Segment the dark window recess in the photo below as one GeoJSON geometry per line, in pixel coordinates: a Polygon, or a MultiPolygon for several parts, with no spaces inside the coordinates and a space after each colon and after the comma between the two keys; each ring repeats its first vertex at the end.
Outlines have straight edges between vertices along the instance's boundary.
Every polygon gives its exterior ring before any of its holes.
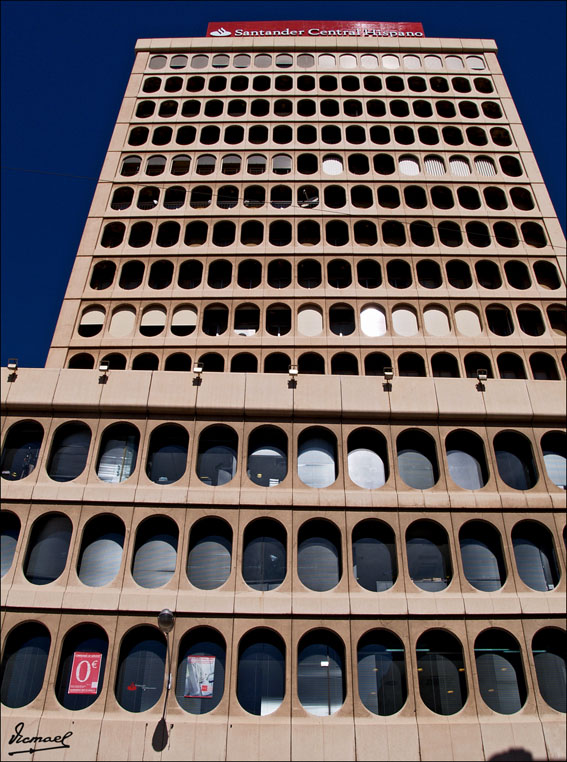
{"type": "Polygon", "coordinates": [[[14,424],[8,431],[3,450],[0,470],[2,478],[11,481],[19,480],[25,478],[35,469],[44,435],[43,426],[33,421],[25,421],[14,424]]]}
{"type": "Polygon", "coordinates": [[[285,529],[280,523],[272,519],[258,519],[248,524],[244,531],[242,566],[242,576],[247,585],[256,590],[267,591],[278,588],[285,579],[287,567],[286,545],[287,541],[285,529]]]}
{"type": "Polygon", "coordinates": [[[178,481],[185,472],[189,439],[187,431],[183,427],[173,424],[165,424],[153,430],[150,439],[147,459],[146,472],[150,480],[158,484],[165,485],[178,481]]]}

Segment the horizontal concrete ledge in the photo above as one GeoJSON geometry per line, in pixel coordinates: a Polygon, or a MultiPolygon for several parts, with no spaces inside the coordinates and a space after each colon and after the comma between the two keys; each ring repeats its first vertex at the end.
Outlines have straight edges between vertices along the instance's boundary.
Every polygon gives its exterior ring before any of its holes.
{"type": "Polygon", "coordinates": [[[97,370],[20,368],[13,372],[4,367],[1,371],[1,401],[6,413],[39,412],[82,414],[131,413],[138,415],[263,417],[386,420],[506,420],[527,423],[563,423],[566,412],[565,384],[561,381],[541,381],[488,379],[482,386],[474,379],[394,377],[388,385],[381,376],[347,376],[301,375],[291,378],[286,374],[203,373],[198,380],[193,373],[160,371],[109,371],[106,375],[97,370]]]}

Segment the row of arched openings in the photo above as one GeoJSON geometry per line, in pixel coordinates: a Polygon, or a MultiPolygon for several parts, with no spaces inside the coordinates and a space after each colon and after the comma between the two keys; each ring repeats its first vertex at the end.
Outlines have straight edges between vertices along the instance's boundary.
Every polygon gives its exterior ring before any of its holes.
{"type": "MultiPolygon", "coordinates": [[[[240,573],[245,583],[254,590],[269,591],[280,587],[288,575],[288,532],[280,522],[271,518],[258,518],[246,525],[243,532],[240,573]]],[[[298,579],[309,590],[326,593],[338,585],[345,573],[341,531],[335,523],[326,519],[309,519],[298,528],[296,567],[298,579]]],[[[169,584],[178,566],[179,526],[173,518],[157,514],[137,524],[129,571],[135,583],[144,588],[157,588],[169,584]]],[[[232,575],[234,534],[229,522],[217,517],[199,519],[190,530],[185,572],[188,581],[199,590],[214,590],[223,586],[232,575]]],[[[397,541],[393,528],[379,519],[364,519],[352,529],[352,575],[360,587],[373,592],[384,592],[394,587],[399,577],[397,541]]],[[[445,590],[453,581],[454,571],[449,536],[444,526],[437,521],[422,519],[411,523],[405,533],[405,553],[409,577],[420,590],[433,593],[445,590]]],[[[102,514],[92,518],[83,529],[76,570],[79,581],[90,587],[101,587],[112,583],[122,567],[126,534],[124,522],[117,516],[102,514]]],[[[471,520],[459,529],[459,543],[464,574],[471,587],[484,592],[500,590],[506,583],[508,575],[500,532],[492,523],[482,520],[471,520]]],[[[34,585],[44,585],[56,581],[65,570],[73,532],[73,523],[65,514],[47,513],[37,519],[31,527],[23,560],[24,577],[34,585]]],[[[554,590],[561,576],[552,534],[541,522],[523,519],[512,528],[511,537],[518,574],[526,587],[543,592],[554,590]]],[[[2,514],[2,577],[11,569],[20,533],[20,521],[15,513],[6,510],[2,514]]]]}
{"type": "MultiPolygon", "coordinates": [[[[322,263],[314,259],[306,259],[298,261],[296,273],[292,262],[281,259],[270,260],[266,267],[266,278],[264,284],[262,262],[252,259],[244,259],[238,263],[235,283],[232,263],[226,259],[209,262],[205,282],[209,287],[217,289],[233,284],[245,289],[253,289],[265,284],[272,288],[285,288],[293,284],[306,289],[327,285],[337,289],[344,289],[356,284],[364,288],[371,289],[379,288],[384,283],[381,264],[375,259],[361,259],[356,264],[356,283],[353,277],[353,269],[349,260],[335,259],[327,262],[324,284],[322,263]]],[[[385,276],[388,285],[399,290],[418,285],[428,289],[436,289],[445,285],[460,289],[467,289],[475,285],[492,290],[500,288],[505,284],[498,264],[490,260],[476,260],[474,270],[476,282],[466,261],[450,260],[445,263],[446,281],[439,263],[432,260],[418,260],[414,274],[411,262],[394,259],[385,263],[385,276]]],[[[151,263],[147,278],[147,287],[154,290],[166,289],[174,283],[175,265],[172,261],[160,259],[151,263]]],[[[525,262],[510,260],[504,263],[507,286],[525,291],[534,285],[534,280],[525,262]]],[[[122,264],[117,286],[125,290],[132,290],[144,284],[146,265],[140,260],[130,260],[122,264]]],[[[204,282],[203,261],[193,259],[181,263],[177,275],[177,285],[184,289],[196,288],[204,282]]],[[[117,269],[116,262],[104,260],[94,264],[89,287],[97,291],[109,289],[114,283],[117,269]]],[[[534,263],[533,270],[537,283],[545,289],[556,290],[562,285],[555,265],[548,261],[541,260],[534,263]]]]}
{"type": "MultiPolygon", "coordinates": [[[[297,439],[297,472],[301,481],[309,487],[324,488],[333,484],[339,476],[339,457],[337,437],[327,427],[315,426],[302,430],[297,439]]],[[[281,483],[288,474],[288,436],[280,427],[265,425],[254,429],[248,437],[246,473],[249,479],[259,486],[271,487],[281,483]]],[[[220,486],[231,481],[237,472],[239,442],[237,432],[230,426],[218,424],[207,427],[200,433],[195,472],[202,483],[212,486],[220,486]]],[[[350,432],[347,441],[348,476],[358,487],[376,489],[384,486],[390,477],[388,447],[384,435],[375,429],[361,428],[350,432]]],[[[156,427],[150,436],[145,466],[146,476],[156,484],[165,485],[177,482],[186,472],[189,447],[189,435],[185,427],[169,422],[156,427]]],[[[396,442],[398,474],[407,486],[417,489],[429,489],[439,481],[440,469],[435,441],[431,434],[421,429],[408,429],[397,435],[396,442]]],[[[484,442],[480,436],[470,430],[456,429],[445,437],[447,470],[454,483],[463,489],[474,490],[483,488],[489,481],[489,469],[484,442]]],[[[134,473],[138,458],[140,431],[134,424],[116,423],[106,428],[101,436],[95,468],[99,479],[109,483],[122,483],[134,473]]],[[[47,475],[55,481],[66,482],[77,478],[85,468],[91,446],[92,430],[86,423],[75,421],[62,424],[54,432],[46,465],[47,475]]],[[[537,484],[539,476],[531,442],[524,434],[510,430],[497,433],[493,439],[494,453],[499,475],[506,485],[516,490],[529,490],[537,484]]],[[[10,481],[24,479],[36,468],[43,439],[43,427],[36,421],[20,421],[9,429],[2,452],[1,477],[10,481]]],[[[558,487],[566,489],[566,435],[560,431],[548,431],[541,438],[542,454],[548,477],[558,487]]]]}
{"type": "MultiPolygon", "coordinates": [[[[407,669],[405,644],[396,633],[386,629],[372,629],[363,634],[356,646],[356,680],[359,700],[368,711],[377,716],[390,716],[402,710],[408,699],[408,682],[417,681],[420,699],[434,714],[453,716],[465,706],[472,687],[462,646],[457,636],[445,629],[427,629],[415,642],[416,680],[407,669]]],[[[227,646],[222,633],[211,627],[198,627],[185,632],[178,645],[173,691],[178,705],[189,714],[201,715],[213,711],[221,703],[227,684],[227,646]]],[[[239,639],[237,653],[236,696],[241,707],[251,715],[266,716],[278,710],[286,696],[287,648],[282,636],[273,628],[260,627],[249,630],[239,639]]],[[[295,691],[306,713],[317,716],[331,716],[343,706],[348,692],[345,643],[339,635],[321,627],[307,632],[298,641],[295,691]]],[[[121,640],[113,689],[117,703],[128,712],[141,713],[158,704],[164,689],[167,645],[164,635],[154,626],[142,625],[130,629],[121,640]]],[[[485,704],[497,714],[512,715],[524,706],[528,693],[524,653],[515,635],[498,627],[482,630],[473,643],[478,689],[485,704]]],[[[63,639],[54,689],[59,704],[71,711],[80,711],[94,704],[104,688],[109,642],[105,629],[93,623],[83,623],[68,631],[63,639]],[[97,656],[96,682],[92,682],[93,663],[84,656],[97,656]],[[91,677],[91,690],[79,692],[91,677]]],[[[7,638],[2,664],[1,703],[15,709],[30,704],[42,691],[52,638],[47,627],[39,622],[25,622],[12,629],[7,638]]],[[[532,637],[531,650],[540,694],[548,707],[565,713],[565,656],[562,644],[565,635],[560,628],[544,627],[532,637]]]]}

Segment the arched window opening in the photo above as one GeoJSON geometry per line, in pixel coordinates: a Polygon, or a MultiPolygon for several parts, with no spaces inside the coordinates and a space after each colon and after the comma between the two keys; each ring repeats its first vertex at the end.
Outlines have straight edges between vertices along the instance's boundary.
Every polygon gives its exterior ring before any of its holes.
{"type": "Polygon", "coordinates": [[[431,359],[432,373],[433,377],[450,378],[459,378],[460,374],[459,365],[457,359],[452,354],[445,352],[438,352],[431,359]]]}
{"type": "Polygon", "coordinates": [[[312,246],[320,243],[321,235],[320,227],[319,223],[311,220],[303,220],[298,224],[297,233],[297,241],[300,245],[307,246],[312,246]]]}
{"type": "Polygon", "coordinates": [[[425,432],[417,429],[412,429],[402,432],[397,439],[397,453],[399,474],[404,482],[409,486],[416,489],[429,489],[437,483],[439,476],[435,443],[432,437],[425,432]]]}
{"type": "Polygon", "coordinates": [[[392,287],[402,289],[410,287],[413,281],[411,268],[408,262],[404,260],[390,260],[386,266],[388,282],[392,287]]]}
{"type": "Polygon", "coordinates": [[[160,290],[168,287],[171,283],[173,275],[173,263],[166,260],[159,260],[153,263],[150,269],[148,284],[150,288],[160,290]]]}
{"type": "Polygon", "coordinates": [[[521,649],[516,639],[508,632],[496,628],[492,628],[482,632],[475,640],[475,659],[480,692],[485,703],[493,710],[501,714],[513,714],[519,711],[525,703],[527,696],[522,660],[521,649]]]}
{"type": "Polygon", "coordinates": [[[443,245],[450,247],[455,247],[460,246],[464,243],[459,225],[453,222],[447,221],[441,221],[438,226],[438,230],[440,241],[443,245]]]}
{"type": "Polygon", "coordinates": [[[493,333],[500,336],[510,336],[514,331],[514,327],[511,315],[509,309],[502,305],[493,305],[486,308],[486,314],[489,330],[493,333]]]}
{"type": "Polygon", "coordinates": [[[4,510],[0,515],[2,520],[0,542],[0,577],[4,577],[8,572],[12,565],[21,528],[21,524],[20,520],[16,514],[10,511],[4,510]]]}
{"type": "Polygon", "coordinates": [[[159,369],[159,359],[154,353],[143,353],[138,355],[133,359],[132,366],[132,370],[154,371],[159,369]]]}
{"type": "Polygon", "coordinates": [[[247,585],[253,589],[263,591],[268,591],[278,588],[284,581],[287,571],[287,557],[286,553],[287,537],[285,529],[279,522],[269,518],[261,518],[253,521],[245,527],[243,541],[242,576],[247,585]]]}
{"type": "Polygon", "coordinates": [[[42,689],[51,641],[50,633],[44,625],[36,622],[24,622],[11,630],[7,636],[1,668],[1,683],[0,694],[1,702],[5,707],[18,708],[28,705],[38,696],[42,689]]]}
{"type": "Polygon", "coordinates": [[[392,367],[392,363],[390,357],[380,352],[375,352],[367,355],[364,360],[364,365],[365,375],[372,376],[383,376],[385,367],[392,367]]]}
{"type": "Polygon", "coordinates": [[[85,467],[90,446],[91,436],[91,429],[85,424],[77,422],[72,422],[61,425],[55,432],[47,465],[47,474],[53,481],[66,482],[75,479],[82,473],[85,467]]]}
{"type": "Polygon", "coordinates": [[[518,322],[522,331],[530,336],[541,336],[545,331],[545,327],[542,315],[538,308],[528,304],[524,304],[516,309],[516,313],[518,317],[518,322]]]}
{"type": "Polygon", "coordinates": [[[218,289],[226,288],[231,283],[232,275],[232,263],[227,260],[214,260],[209,266],[207,283],[211,288],[218,289]]]}
{"type": "Polygon", "coordinates": [[[540,693],[547,704],[555,710],[563,713],[567,712],[566,699],[566,664],[564,643],[565,632],[559,628],[547,627],[539,630],[535,635],[532,641],[532,651],[540,693]]]}
{"type": "MultiPolygon", "coordinates": [[[[140,146],[144,144],[148,140],[149,131],[147,127],[139,127],[135,127],[135,128],[131,130],[128,139],[128,145],[133,146],[140,146]]],[[[152,142],[157,145],[162,143],[156,143],[154,139],[152,142]]],[[[158,132],[156,129],[156,133],[158,132]]],[[[164,142],[168,142],[167,140],[164,142]]]]}
{"type": "Polygon", "coordinates": [[[406,352],[399,356],[398,361],[398,374],[402,377],[426,377],[425,364],[422,356],[413,352],[406,352]]]}
{"type": "Polygon", "coordinates": [[[285,695],[285,666],[286,654],[284,641],[275,631],[265,628],[255,628],[244,635],[239,644],[237,682],[236,691],[238,700],[243,709],[253,715],[262,716],[271,714],[279,708],[285,695]]]}
{"type": "Polygon", "coordinates": [[[220,426],[211,426],[202,431],[199,440],[197,467],[197,475],[202,482],[211,486],[220,486],[230,482],[236,473],[238,440],[236,432],[231,427],[219,425],[220,426]]]}
{"type": "Polygon", "coordinates": [[[247,476],[253,483],[266,487],[275,486],[282,482],[287,476],[288,443],[286,434],[279,428],[271,426],[260,426],[251,433],[248,442],[247,476]]]}
{"type": "MultiPolygon", "coordinates": [[[[319,204],[319,191],[317,187],[310,185],[306,185],[304,186],[300,186],[297,191],[297,205],[302,208],[309,209],[316,208],[319,204]]],[[[324,202],[328,205],[326,198],[324,202]]]]}
{"type": "Polygon", "coordinates": [[[11,426],[6,437],[2,453],[0,472],[3,479],[14,481],[27,477],[36,467],[40,449],[43,439],[44,431],[42,426],[34,421],[21,421],[11,426]]]}
{"type": "Polygon", "coordinates": [[[526,586],[535,590],[543,592],[551,591],[557,586],[560,576],[552,534],[547,527],[537,521],[527,520],[517,523],[512,530],[512,541],[517,569],[520,577],[526,586]]]}
{"type": "Polygon", "coordinates": [[[128,712],[138,713],[148,710],[158,702],[162,693],[164,680],[166,657],[166,641],[164,636],[157,628],[145,625],[135,627],[128,632],[123,639],[120,647],[117,676],[115,686],[115,695],[119,705],[128,712]]]}
{"type": "Polygon", "coordinates": [[[336,221],[327,222],[325,226],[325,239],[328,244],[334,246],[342,246],[347,244],[349,240],[349,231],[348,226],[345,222],[334,220],[336,221]]]}
{"type": "MultiPolygon", "coordinates": [[[[292,160],[291,156],[283,154],[278,154],[272,157],[272,171],[276,174],[281,175],[290,174],[292,167],[292,160]]],[[[298,167],[298,171],[302,171],[298,167]]]]}
{"type": "Polygon", "coordinates": [[[201,262],[197,260],[188,260],[181,263],[178,276],[178,284],[180,288],[187,289],[192,289],[198,287],[202,280],[203,266],[201,262]]]}
{"type": "Polygon", "coordinates": [[[308,486],[316,488],[324,488],[334,483],[338,475],[337,452],[337,441],[335,435],[327,429],[320,427],[311,427],[302,431],[298,439],[298,475],[302,482],[308,486]]]}
{"type": "Polygon", "coordinates": [[[420,696],[425,705],[431,710],[437,714],[448,716],[457,713],[464,707],[468,695],[462,646],[458,639],[452,634],[445,630],[436,629],[428,631],[421,635],[416,644],[417,665],[420,696]]]}
{"type": "Polygon", "coordinates": [[[567,313],[564,306],[557,305],[550,305],[547,309],[547,314],[550,326],[553,332],[558,335],[564,337],[567,335],[567,313]]]}
{"type": "Polygon", "coordinates": [[[303,288],[312,289],[310,288],[315,288],[321,284],[321,266],[318,260],[312,259],[307,259],[299,262],[297,271],[298,275],[298,284],[303,288]]]}
{"type": "Polygon", "coordinates": [[[417,263],[416,269],[418,280],[420,285],[425,288],[432,289],[439,288],[442,284],[442,277],[440,268],[438,263],[432,260],[422,260],[417,263]]]}
{"type": "Polygon", "coordinates": [[[136,539],[131,571],[134,581],[143,588],[157,588],[167,584],[172,578],[175,572],[177,561],[178,537],[179,533],[176,522],[164,515],[155,515],[139,523],[136,533],[136,539]]]}
{"type": "Polygon", "coordinates": [[[367,519],[358,523],[353,530],[352,536],[353,568],[354,577],[359,585],[367,590],[375,592],[382,592],[392,588],[397,579],[398,571],[396,554],[395,535],[391,527],[382,521],[371,519],[367,519]]]}
{"type": "Polygon", "coordinates": [[[300,527],[298,535],[297,564],[297,573],[301,582],[309,589],[319,592],[325,592],[337,586],[342,576],[342,566],[341,533],[335,524],[329,521],[321,519],[311,519],[300,527]]]}
{"type": "Polygon", "coordinates": [[[115,515],[109,514],[102,514],[94,517],[86,525],[83,532],[79,557],[77,564],[77,574],[82,583],[90,587],[100,587],[108,584],[114,580],[120,569],[125,536],[125,527],[123,521],[115,515]]]}
{"type": "Polygon", "coordinates": [[[63,642],[55,686],[55,694],[59,703],[66,709],[76,711],[84,709],[92,705],[100,694],[103,686],[108,648],[108,637],[105,631],[96,624],[88,623],[73,628],[66,635],[63,642]],[[96,670],[96,680],[93,680],[96,670]],[[95,668],[95,658],[97,663],[95,668]]]}
{"type": "Polygon", "coordinates": [[[186,571],[190,583],[200,590],[212,590],[221,587],[229,579],[231,571],[233,533],[229,524],[222,519],[214,517],[206,517],[196,522],[191,529],[186,571]]]}
{"type": "Polygon", "coordinates": [[[350,262],[340,259],[336,259],[329,262],[327,266],[327,274],[328,284],[334,288],[341,289],[346,288],[352,284],[352,274],[350,262]]]}
{"type": "Polygon", "coordinates": [[[261,208],[265,202],[265,188],[258,186],[249,186],[245,188],[244,193],[243,203],[246,208],[261,208]]]}
{"type": "Polygon", "coordinates": [[[236,186],[227,185],[218,189],[217,198],[217,206],[222,209],[230,209],[235,207],[238,202],[238,190],[236,186]]]}
{"type": "Polygon", "coordinates": [[[78,333],[80,336],[89,338],[98,334],[102,331],[106,314],[104,308],[97,306],[86,308],[82,313],[78,329],[78,333]]]}
{"type": "Polygon", "coordinates": [[[59,513],[47,513],[36,519],[32,527],[23,567],[25,577],[31,583],[37,585],[46,585],[58,579],[65,569],[73,527],[69,517],[59,513]]]}
{"type": "Polygon", "coordinates": [[[298,370],[300,374],[325,374],[325,363],[323,357],[316,353],[303,353],[298,360],[298,370]]]}
{"type": "Polygon", "coordinates": [[[463,525],[459,532],[459,541],[464,573],[469,583],[479,591],[490,592],[501,589],[505,582],[507,575],[503,556],[500,532],[490,523],[478,520],[472,520],[463,525]]]}
{"type": "Polygon", "coordinates": [[[222,335],[226,331],[228,323],[228,309],[223,305],[210,305],[205,308],[203,315],[203,322],[202,329],[204,334],[211,336],[215,336],[222,335]]]}
{"type": "Polygon", "coordinates": [[[268,334],[275,336],[283,336],[289,333],[291,329],[291,310],[287,305],[281,304],[273,304],[268,307],[266,311],[266,330],[268,334]]]}
{"type": "Polygon", "coordinates": [[[125,263],[122,267],[119,283],[120,288],[127,290],[131,290],[137,288],[141,285],[144,275],[145,269],[145,265],[141,262],[137,260],[133,260],[125,263]]]}
{"type": "Polygon", "coordinates": [[[191,357],[184,353],[172,353],[165,359],[164,371],[183,372],[187,372],[191,371],[191,357]]]}
{"type": "Polygon", "coordinates": [[[271,260],[268,265],[267,280],[270,287],[279,289],[286,288],[290,285],[292,272],[291,269],[291,263],[286,260],[279,259],[275,260],[271,260]]]}
{"type": "Polygon", "coordinates": [[[139,431],[134,425],[123,423],[117,423],[106,428],[102,436],[98,456],[96,469],[98,478],[109,483],[119,483],[129,478],[135,469],[139,442],[139,431]]]}
{"type": "Polygon", "coordinates": [[[290,223],[286,221],[281,220],[270,223],[269,230],[269,242],[271,245],[281,247],[290,244],[292,239],[292,227],[290,223]]]}
{"type": "Polygon", "coordinates": [[[566,458],[567,452],[565,432],[551,431],[543,435],[541,442],[541,447],[548,477],[556,486],[567,491],[567,467],[566,458]]]}
{"type": "Polygon", "coordinates": [[[146,471],[148,478],[157,484],[164,485],[173,483],[179,480],[185,472],[187,458],[189,439],[186,429],[176,424],[164,424],[153,430],[150,439],[147,458],[146,471]]]}
{"type": "Polygon", "coordinates": [[[272,187],[270,194],[270,200],[271,206],[277,209],[288,208],[292,203],[292,189],[288,186],[279,185],[272,187]]]}
{"type": "Polygon", "coordinates": [[[478,371],[481,369],[486,370],[488,378],[493,378],[492,367],[490,359],[485,355],[481,353],[469,353],[465,358],[465,367],[467,378],[477,378],[478,371]]]}
{"type": "Polygon", "coordinates": [[[252,246],[261,244],[264,238],[264,227],[263,223],[251,220],[248,220],[242,224],[240,240],[243,245],[252,246]]]}
{"type": "Polygon", "coordinates": [[[267,163],[266,157],[262,155],[254,154],[248,157],[247,162],[247,173],[257,175],[262,174],[266,171],[267,163]]]}
{"type": "Polygon", "coordinates": [[[484,223],[478,222],[468,222],[465,226],[468,241],[473,246],[482,248],[487,247],[491,244],[492,238],[489,229],[484,223]]]}
{"type": "Polygon", "coordinates": [[[212,242],[215,246],[222,247],[228,246],[234,243],[236,227],[233,222],[224,221],[215,223],[213,230],[212,242]]]}
{"type": "Polygon", "coordinates": [[[552,263],[545,261],[537,261],[533,266],[537,281],[542,288],[554,290],[560,288],[561,282],[556,268],[552,263]]]}
{"type": "Polygon", "coordinates": [[[354,311],[350,305],[342,305],[334,305],[330,308],[329,313],[330,328],[332,333],[339,336],[347,336],[353,333],[355,329],[355,324],[354,311]]]}
{"type": "Polygon", "coordinates": [[[123,160],[120,174],[123,176],[132,176],[136,175],[139,171],[141,166],[141,158],[138,156],[128,156],[123,160]]]}
{"type": "Polygon", "coordinates": [[[412,336],[417,335],[419,329],[417,321],[417,316],[415,310],[411,307],[402,305],[400,306],[396,306],[392,311],[392,326],[395,333],[402,336],[412,336]]]}
{"type": "Polygon", "coordinates": [[[345,352],[334,354],[331,360],[331,375],[358,375],[358,360],[353,354],[345,352]]]}
{"type": "Polygon", "coordinates": [[[488,289],[496,289],[502,287],[502,279],[497,263],[480,260],[475,263],[475,271],[479,285],[488,289]]]}
{"type": "Polygon", "coordinates": [[[187,336],[191,334],[195,331],[197,322],[197,313],[194,307],[188,306],[182,306],[175,309],[171,320],[170,331],[174,336],[187,336]]]}
{"type": "Polygon", "coordinates": [[[264,373],[288,373],[290,363],[290,359],[285,353],[272,353],[267,356],[264,361],[264,373]]]}
{"type": "Polygon", "coordinates": [[[525,436],[517,432],[509,431],[503,431],[494,436],[494,448],[500,477],[508,486],[518,490],[529,490],[538,482],[538,475],[530,442],[525,436]]]}
{"type": "Polygon", "coordinates": [[[512,248],[518,246],[519,242],[517,232],[514,226],[506,222],[496,222],[493,227],[496,241],[501,247],[512,248]]]}
{"type": "Polygon", "coordinates": [[[128,242],[128,245],[134,248],[140,248],[149,244],[151,240],[153,228],[152,224],[148,222],[138,222],[131,226],[128,242]]]}
{"type": "Polygon", "coordinates": [[[102,358],[101,363],[108,365],[109,370],[124,370],[126,367],[126,360],[125,356],[120,353],[113,353],[106,355],[102,358]]]}
{"type": "Polygon", "coordinates": [[[244,337],[249,337],[254,335],[259,329],[260,311],[255,305],[247,304],[237,306],[234,312],[234,331],[236,335],[244,337]]]}
{"type": "Polygon", "coordinates": [[[359,260],[357,264],[357,277],[358,283],[361,287],[371,289],[378,288],[382,283],[382,276],[380,264],[374,260],[370,259],[366,259],[364,260],[359,260]]]}
{"type": "Polygon", "coordinates": [[[297,695],[303,707],[309,714],[317,716],[330,716],[339,710],[344,703],[346,696],[345,663],[345,651],[343,642],[336,634],[324,629],[317,629],[309,632],[302,637],[298,644],[297,695]]]}
{"type": "Polygon", "coordinates": [[[354,237],[356,244],[364,246],[372,246],[376,244],[378,239],[376,225],[372,222],[365,220],[361,220],[354,223],[354,237]]]}
{"type": "Polygon", "coordinates": [[[364,634],[359,641],[357,651],[358,687],[360,699],[366,708],[374,714],[382,716],[390,716],[400,711],[407,700],[407,687],[404,645],[398,636],[386,630],[376,629],[364,634]]]}
{"type": "Polygon", "coordinates": [[[226,644],[221,634],[211,627],[197,627],[186,633],[180,641],[178,655],[175,694],[178,703],[186,712],[196,715],[206,714],[218,706],[223,697],[225,678],[226,644]]]}
{"type": "MultiPolygon", "coordinates": [[[[348,157],[348,171],[355,175],[363,175],[368,173],[370,169],[369,161],[367,156],[362,154],[350,154],[348,157]]],[[[341,157],[326,157],[324,167],[327,174],[340,174],[344,169],[341,157]]],[[[381,174],[391,174],[394,170],[389,171],[385,171],[381,174]]]]}
{"type": "Polygon", "coordinates": [[[139,330],[141,335],[148,337],[157,336],[164,331],[166,319],[166,311],[161,307],[151,307],[146,309],[142,315],[139,330]]]}
{"type": "Polygon", "coordinates": [[[254,373],[258,372],[258,361],[256,356],[250,353],[240,353],[232,357],[230,367],[230,372],[241,373],[254,373]]]}
{"type": "Polygon", "coordinates": [[[67,367],[74,369],[94,369],[94,357],[89,353],[79,353],[74,355],[70,359],[67,367]]]}
{"type": "Polygon", "coordinates": [[[523,361],[519,356],[514,353],[502,353],[497,357],[497,362],[500,378],[507,379],[526,379],[526,374],[523,361]]]}
{"type": "Polygon", "coordinates": [[[452,581],[452,567],[448,536],[445,528],[436,522],[424,519],[416,521],[409,526],[406,532],[406,545],[409,574],[416,586],[428,592],[436,592],[446,589],[452,581]]]}
{"type": "Polygon", "coordinates": [[[104,290],[110,287],[113,282],[116,270],[116,264],[111,261],[103,261],[95,264],[89,286],[94,290],[104,290]]]}
{"type": "Polygon", "coordinates": [[[351,204],[357,208],[370,208],[373,204],[373,200],[372,191],[369,187],[361,185],[350,188],[351,204]]]}
{"type": "Polygon", "coordinates": [[[457,485],[463,489],[474,490],[480,489],[485,486],[488,480],[488,471],[483,441],[478,435],[470,431],[462,430],[455,430],[448,434],[445,442],[445,446],[450,476],[457,485]]]}
{"type": "Polygon", "coordinates": [[[472,279],[470,269],[467,263],[459,260],[452,260],[446,263],[446,269],[447,275],[450,285],[456,288],[461,289],[469,288],[472,284],[472,279]]]}

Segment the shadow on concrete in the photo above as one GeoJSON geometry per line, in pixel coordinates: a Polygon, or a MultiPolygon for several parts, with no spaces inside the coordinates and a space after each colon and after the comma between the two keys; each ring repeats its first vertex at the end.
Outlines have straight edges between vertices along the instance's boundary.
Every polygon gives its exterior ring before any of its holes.
{"type": "Polygon", "coordinates": [[[153,734],[152,741],[152,747],[155,751],[162,752],[167,745],[169,739],[169,735],[165,718],[163,716],[158,723],[153,734]]]}
{"type": "Polygon", "coordinates": [[[521,748],[511,748],[506,751],[494,755],[489,758],[489,762],[528,762],[534,760],[533,755],[528,750],[521,748]]]}

